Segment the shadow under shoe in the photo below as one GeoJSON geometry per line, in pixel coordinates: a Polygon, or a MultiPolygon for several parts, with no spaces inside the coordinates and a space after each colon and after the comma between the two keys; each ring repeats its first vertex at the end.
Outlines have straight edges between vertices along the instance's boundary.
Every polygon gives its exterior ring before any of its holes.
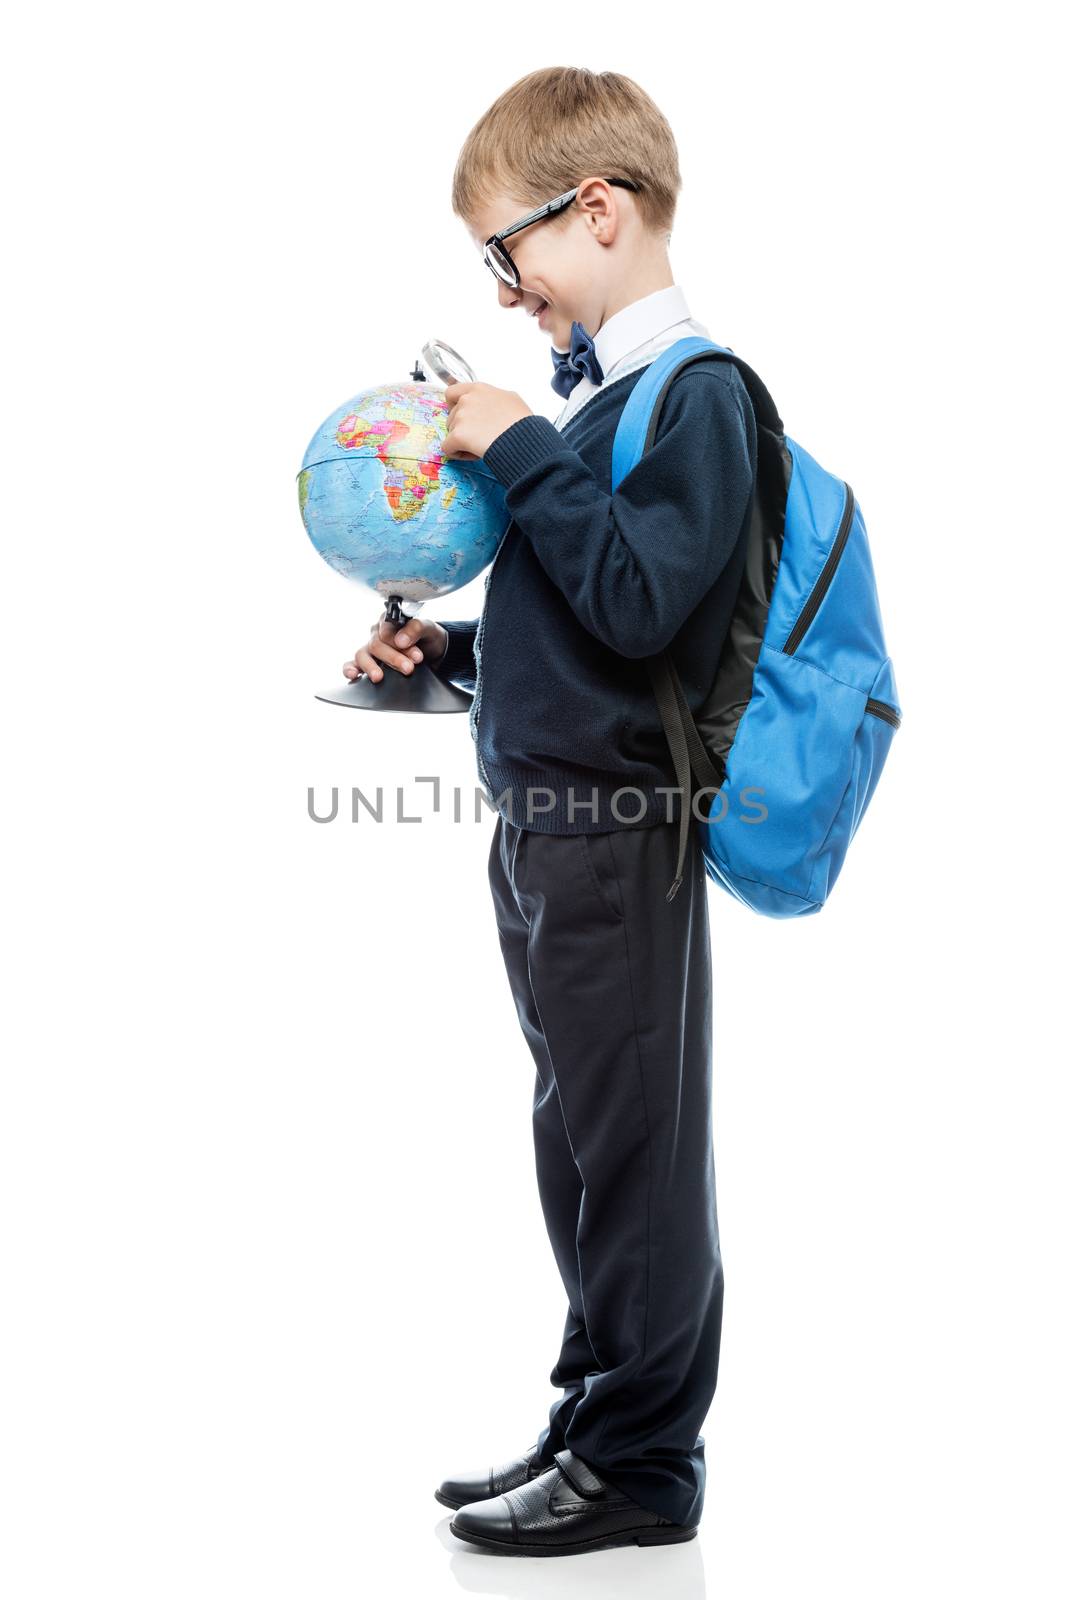
{"type": "Polygon", "coordinates": [[[435,1491],[436,1500],[453,1509],[471,1503],[491,1499],[513,1488],[526,1484],[541,1472],[551,1470],[552,1463],[544,1467],[537,1463],[538,1447],[536,1443],[517,1458],[484,1471],[463,1474],[444,1480],[435,1491]]]}
{"type": "Polygon", "coordinates": [[[696,1537],[697,1526],[686,1527],[656,1514],[605,1482],[589,1464],[567,1449],[554,1453],[554,1465],[529,1481],[479,1502],[464,1505],[450,1521],[450,1530],[456,1537],[502,1554],[546,1556],[573,1554],[624,1544],[652,1545],[679,1542],[696,1537]]]}

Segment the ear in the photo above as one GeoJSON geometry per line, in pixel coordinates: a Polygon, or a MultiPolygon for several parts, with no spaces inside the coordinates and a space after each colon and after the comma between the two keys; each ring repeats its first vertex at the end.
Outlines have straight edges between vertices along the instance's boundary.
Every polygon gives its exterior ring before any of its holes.
{"type": "Polygon", "coordinates": [[[596,238],[602,243],[611,243],[614,238],[619,214],[617,191],[600,178],[589,179],[585,187],[580,187],[575,203],[596,238]]]}

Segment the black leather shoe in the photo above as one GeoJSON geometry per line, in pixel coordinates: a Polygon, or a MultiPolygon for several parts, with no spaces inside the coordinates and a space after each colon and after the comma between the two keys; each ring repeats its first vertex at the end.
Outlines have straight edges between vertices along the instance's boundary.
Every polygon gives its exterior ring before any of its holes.
{"type": "Polygon", "coordinates": [[[585,1462],[566,1449],[554,1454],[555,1465],[530,1481],[478,1503],[464,1505],[450,1521],[450,1531],[457,1537],[502,1554],[547,1556],[580,1553],[610,1546],[630,1544],[647,1545],[687,1541],[697,1534],[697,1526],[685,1527],[646,1509],[621,1492],[612,1488],[585,1462]]]}
{"type": "Polygon", "coordinates": [[[519,1458],[489,1469],[445,1480],[435,1492],[435,1498],[451,1508],[458,1508],[469,1503],[491,1499],[514,1487],[522,1485],[549,1468],[536,1465],[537,1447],[536,1443],[519,1458]]]}

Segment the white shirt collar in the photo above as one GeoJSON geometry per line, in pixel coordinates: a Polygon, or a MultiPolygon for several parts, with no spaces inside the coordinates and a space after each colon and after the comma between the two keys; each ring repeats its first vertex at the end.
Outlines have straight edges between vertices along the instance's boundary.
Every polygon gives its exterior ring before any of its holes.
{"type": "Polygon", "coordinates": [[[584,375],[572,390],[555,425],[561,428],[584,403],[606,386],[652,360],[662,350],[679,339],[694,334],[709,339],[708,329],[691,318],[683,290],[675,283],[633,301],[608,318],[593,337],[595,353],[603,373],[602,385],[595,385],[584,375]]]}

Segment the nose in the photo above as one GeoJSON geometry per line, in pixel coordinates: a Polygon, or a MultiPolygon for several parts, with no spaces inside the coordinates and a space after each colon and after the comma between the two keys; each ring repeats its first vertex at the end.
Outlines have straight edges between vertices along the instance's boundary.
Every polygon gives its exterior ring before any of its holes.
{"type": "Polygon", "coordinates": [[[498,301],[501,306],[509,308],[519,303],[522,299],[522,292],[520,288],[505,284],[502,280],[498,279],[498,301]]]}

